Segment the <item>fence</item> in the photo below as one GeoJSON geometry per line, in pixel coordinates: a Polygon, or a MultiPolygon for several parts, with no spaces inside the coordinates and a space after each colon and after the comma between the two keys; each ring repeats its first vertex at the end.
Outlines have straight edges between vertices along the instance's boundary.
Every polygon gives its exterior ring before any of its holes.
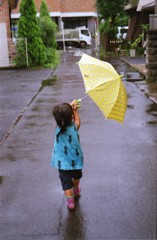
{"type": "Polygon", "coordinates": [[[27,67],[28,65],[28,60],[27,43],[27,39],[17,38],[11,38],[9,39],[0,39],[0,66],[1,68],[4,67],[16,66],[16,62],[15,59],[17,55],[17,48],[20,44],[23,45],[24,49],[24,53],[25,51],[23,58],[25,59],[23,59],[26,63],[27,67]]]}

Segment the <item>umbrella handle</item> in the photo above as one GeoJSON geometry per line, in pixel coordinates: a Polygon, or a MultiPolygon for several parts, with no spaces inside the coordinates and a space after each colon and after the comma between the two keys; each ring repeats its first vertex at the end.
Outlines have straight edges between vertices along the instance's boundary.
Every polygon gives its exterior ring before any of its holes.
{"type": "Polygon", "coordinates": [[[83,98],[79,99],[76,100],[77,104],[77,107],[80,108],[81,108],[80,102],[88,97],[88,95],[84,96],[83,98]]]}

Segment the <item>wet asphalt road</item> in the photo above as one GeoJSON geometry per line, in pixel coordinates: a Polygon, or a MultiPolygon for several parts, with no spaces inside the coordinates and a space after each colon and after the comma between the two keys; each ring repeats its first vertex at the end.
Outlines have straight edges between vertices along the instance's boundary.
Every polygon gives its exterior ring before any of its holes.
{"type": "MultiPolygon", "coordinates": [[[[81,183],[81,198],[78,200],[76,210],[71,213],[67,210],[57,171],[49,166],[55,127],[55,123],[52,117],[52,107],[59,103],[83,97],[85,92],[80,72],[76,63],[80,58],[80,52],[66,52],[63,56],[61,65],[55,70],[52,77],[50,70],[41,71],[40,77],[34,86],[34,92],[27,94],[23,90],[22,99],[19,95],[17,100],[20,104],[14,118],[26,107],[26,102],[31,103],[22,114],[22,116],[0,147],[0,240],[98,240],[116,239],[123,240],[131,239],[144,240],[156,239],[156,201],[157,139],[156,135],[157,127],[157,105],[149,100],[131,79],[137,79],[142,80],[142,76],[136,72],[125,63],[116,58],[110,60],[120,74],[124,75],[124,81],[128,94],[128,107],[123,125],[110,120],[106,120],[90,98],[83,101],[80,111],[81,123],[80,136],[85,158],[83,177],[81,183]],[[50,76],[50,81],[46,83],[38,93],[40,82],[50,76]],[[31,102],[32,97],[38,92],[36,98],[31,102]],[[28,100],[22,103],[23,98],[28,100]]],[[[86,53],[95,55],[94,51],[87,50],[86,53]]],[[[32,91],[32,81],[28,85],[32,91]]],[[[10,125],[5,123],[5,130],[10,125]]],[[[4,110],[2,104],[0,110],[4,110]]],[[[7,114],[3,122],[8,118],[7,114]]],[[[15,122],[11,118],[9,122],[15,122]]]]}
{"type": "Polygon", "coordinates": [[[10,132],[11,128],[21,116],[26,109],[26,107],[30,104],[32,100],[38,92],[41,86],[41,81],[45,80],[45,79],[49,78],[52,73],[51,69],[40,69],[36,70],[16,70],[0,71],[0,127],[0,142],[2,141],[5,136],[7,136],[8,132],[10,132]]]}

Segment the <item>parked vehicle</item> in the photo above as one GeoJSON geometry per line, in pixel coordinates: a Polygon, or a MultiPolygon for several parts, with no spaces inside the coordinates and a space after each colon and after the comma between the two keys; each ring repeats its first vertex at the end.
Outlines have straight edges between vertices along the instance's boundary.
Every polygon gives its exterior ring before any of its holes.
{"type": "Polygon", "coordinates": [[[118,30],[117,28],[118,32],[117,35],[117,39],[125,39],[127,34],[128,28],[128,26],[118,26],[118,30]]]}
{"type": "Polygon", "coordinates": [[[89,32],[88,28],[83,27],[79,27],[75,29],[64,29],[63,31],[55,33],[56,38],[57,46],[58,44],[58,49],[62,49],[63,47],[63,42],[64,40],[65,46],[71,46],[85,48],[88,46],[90,46],[92,44],[92,40],[90,30],[89,32]]]}

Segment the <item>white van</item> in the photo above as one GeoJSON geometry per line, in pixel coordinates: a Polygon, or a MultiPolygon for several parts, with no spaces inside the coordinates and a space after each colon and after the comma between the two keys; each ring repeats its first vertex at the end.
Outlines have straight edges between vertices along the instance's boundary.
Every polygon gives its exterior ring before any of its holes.
{"type": "Polygon", "coordinates": [[[56,41],[59,49],[62,49],[63,47],[63,41],[65,42],[65,46],[71,46],[85,48],[92,45],[92,41],[91,34],[88,28],[84,27],[79,27],[75,29],[65,29],[61,32],[59,32],[55,34],[56,38],[56,41]]]}

